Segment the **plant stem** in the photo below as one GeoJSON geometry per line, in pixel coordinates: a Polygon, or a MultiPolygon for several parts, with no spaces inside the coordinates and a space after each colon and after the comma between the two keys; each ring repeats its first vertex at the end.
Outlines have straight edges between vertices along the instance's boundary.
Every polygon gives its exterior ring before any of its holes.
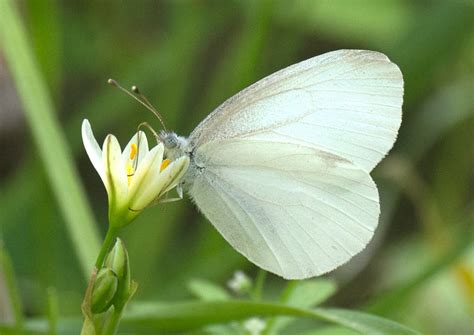
{"type": "Polygon", "coordinates": [[[117,309],[117,311],[114,307],[113,310],[111,314],[107,317],[103,330],[101,334],[104,335],[115,335],[117,331],[119,323],[120,322],[123,309],[117,309]]]}
{"type": "Polygon", "coordinates": [[[48,301],[47,308],[47,316],[49,332],[49,335],[57,335],[58,333],[58,329],[59,308],[58,295],[55,288],[53,287],[49,287],[47,291],[47,303],[48,301]]]}
{"type": "Polygon", "coordinates": [[[252,297],[254,301],[260,301],[262,297],[264,283],[265,281],[267,272],[263,269],[259,269],[258,271],[254,289],[252,293],[252,297]]]}
{"type": "Polygon", "coordinates": [[[16,331],[20,333],[23,331],[24,325],[23,309],[16,280],[12,263],[11,259],[7,253],[6,249],[4,249],[2,241],[0,239],[0,275],[3,274],[3,278],[5,282],[7,299],[7,308],[9,300],[11,306],[14,322],[14,327],[16,331]]]}
{"type": "Polygon", "coordinates": [[[103,243],[101,247],[100,251],[97,257],[95,265],[99,271],[102,267],[106,255],[115,239],[116,235],[116,229],[113,228],[109,226],[108,230],[103,243]]]}

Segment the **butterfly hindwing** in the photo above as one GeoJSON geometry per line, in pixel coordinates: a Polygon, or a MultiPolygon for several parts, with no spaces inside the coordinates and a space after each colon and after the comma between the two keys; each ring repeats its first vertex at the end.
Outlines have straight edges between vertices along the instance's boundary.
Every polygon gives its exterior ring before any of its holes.
{"type": "Polygon", "coordinates": [[[264,269],[290,279],[301,279],[325,273],[344,263],[363,249],[372,236],[378,221],[379,209],[377,189],[369,174],[344,158],[322,151],[294,144],[240,140],[227,140],[204,145],[196,153],[196,161],[206,166],[196,177],[190,191],[191,196],[204,214],[231,245],[250,260],[264,269]]]}

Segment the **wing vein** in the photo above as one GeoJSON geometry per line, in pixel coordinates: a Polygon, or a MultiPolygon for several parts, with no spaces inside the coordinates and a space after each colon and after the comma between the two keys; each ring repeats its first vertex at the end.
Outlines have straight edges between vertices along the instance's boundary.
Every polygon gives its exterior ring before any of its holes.
{"type": "MultiPolygon", "coordinates": [[[[308,193],[303,191],[299,191],[298,193],[304,194],[309,197],[318,202],[327,206],[340,213],[351,221],[370,232],[373,232],[373,229],[364,225],[362,222],[336,207],[321,199],[313,197],[312,195],[308,193]]],[[[242,192],[259,201],[273,205],[281,206],[283,204],[278,204],[262,198],[258,197],[239,186],[229,182],[230,181],[225,181],[228,185],[238,189],[242,192]]],[[[308,209],[309,209],[313,212],[321,215],[338,226],[344,231],[349,233],[353,238],[362,243],[356,235],[342,227],[338,222],[323,214],[315,211],[315,210],[303,204],[300,204],[303,206],[308,209]]],[[[214,171],[208,171],[213,174],[222,180],[223,180],[222,176],[221,176],[214,171]]],[[[330,193],[332,195],[338,197],[336,194],[330,193]]],[[[357,205],[356,207],[360,209],[357,205]]]]}

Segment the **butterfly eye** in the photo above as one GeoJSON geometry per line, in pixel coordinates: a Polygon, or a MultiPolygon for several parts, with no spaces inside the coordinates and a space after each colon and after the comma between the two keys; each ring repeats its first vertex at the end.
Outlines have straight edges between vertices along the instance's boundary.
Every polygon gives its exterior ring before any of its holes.
{"type": "Polygon", "coordinates": [[[178,140],[176,134],[172,133],[162,133],[161,132],[160,137],[166,149],[173,149],[177,147],[178,143],[178,140]]]}

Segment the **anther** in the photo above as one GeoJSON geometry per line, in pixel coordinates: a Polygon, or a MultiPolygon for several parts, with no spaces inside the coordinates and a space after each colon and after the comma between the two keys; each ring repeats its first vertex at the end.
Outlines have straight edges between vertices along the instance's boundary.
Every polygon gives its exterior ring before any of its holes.
{"type": "Polygon", "coordinates": [[[164,170],[170,163],[170,160],[168,159],[167,159],[163,160],[163,161],[160,168],[160,172],[164,170]]]}
{"type": "Polygon", "coordinates": [[[137,145],[134,143],[132,143],[130,149],[130,160],[132,160],[136,157],[137,151],[137,145]]]}

